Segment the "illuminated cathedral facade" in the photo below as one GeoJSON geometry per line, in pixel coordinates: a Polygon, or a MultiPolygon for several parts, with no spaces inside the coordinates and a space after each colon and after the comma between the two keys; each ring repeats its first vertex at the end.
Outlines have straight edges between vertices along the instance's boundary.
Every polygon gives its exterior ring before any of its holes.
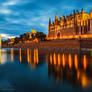
{"type": "Polygon", "coordinates": [[[77,9],[77,11],[74,10],[73,14],[68,15],[70,16],[66,16],[62,15],[64,16],[59,18],[58,17],[56,13],[55,20],[53,23],[50,18],[49,20],[48,33],[48,37],[53,39],[57,38],[61,38],[65,36],[70,36],[79,35],[92,34],[92,14],[91,9],[89,13],[85,13],[83,9],[82,9],[80,13],[77,9]]]}

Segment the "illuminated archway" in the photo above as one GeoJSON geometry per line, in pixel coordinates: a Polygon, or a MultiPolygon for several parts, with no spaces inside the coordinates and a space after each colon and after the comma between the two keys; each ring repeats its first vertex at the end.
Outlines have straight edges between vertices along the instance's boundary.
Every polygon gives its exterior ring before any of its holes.
{"type": "Polygon", "coordinates": [[[60,39],[60,33],[61,32],[57,33],[57,39],[60,39]]]}

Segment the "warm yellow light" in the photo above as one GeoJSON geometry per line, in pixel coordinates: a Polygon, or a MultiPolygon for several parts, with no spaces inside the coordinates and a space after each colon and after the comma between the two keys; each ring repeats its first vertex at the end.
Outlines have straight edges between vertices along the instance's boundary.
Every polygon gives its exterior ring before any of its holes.
{"type": "Polygon", "coordinates": [[[37,63],[38,65],[39,60],[38,53],[38,49],[34,49],[34,63],[37,63]]]}
{"type": "Polygon", "coordinates": [[[35,34],[36,34],[36,30],[33,30],[32,28],[32,33],[35,34]]]}
{"type": "Polygon", "coordinates": [[[30,50],[30,64],[32,62],[32,58],[31,49],[30,50]]]}
{"type": "Polygon", "coordinates": [[[29,64],[30,60],[30,54],[29,56],[30,52],[29,54],[29,49],[27,49],[27,61],[29,64]]]}
{"type": "Polygon", "coordinates": [[[39,62],[38,51],[38,49],[36,49],[36,57],[37,65],[39,62]]]}
{"type": "Polygon", "coordinates": [[[85,54],[83,57],[83,66],[85,70],[87,67],[87,58],[85,54]]]}
{"type": "Polygon", "coordinates": [[[52,54],[50,54],[50,62],[52,65],[52,54]]]}
{"type": "Polygon", "coordinates": [[[73,37],[77,38],[80,36],[76,35],[73,37]]]}
{"type": "MultiPolygon", "coordinates": [[[[61,39],[71,39],[76,38],[74,39],[83,38],[92,38],[92,35],[90,34],[86,34],[88,35],[68,35],[70,36],[65,35],[61,37],[60,38],[61,39]]],[[[55,39],[57,39],[59,37],[53,37],[55,38],[51,37],[47,37],[48,40],[55,39]]]]}
{"type": "Polygon", "coordinates": [[[11,48],[11,60],[13,63],[13,48],[11,48]]]}
{"type": "Polygon", "coordinates": [[[32,34],[30,32],[30,38],[29,36],[30,40],[32,38],[32,34]]]}
{"type": "Polygon", "coordinates": [[[36,63],[36,58],[35,55],[36,57],[35,52],[35,48],[34,50],[34,63],[36,63]]]}
{"type": "Polygon", "coordinates": [[[74,57],[75,68],[78,69],[78,57],[76,53],[74,57]]]}
{"type": "Polygon", "coordinates": [[[59,55],[58,53],[58,65],[62,64],[61,63],[60,53],[59,55]]]}
{"type": "Polygon", "coordinates": [[[65,55],[63,53],[62,58],[62,64],[64,68],[65,66],[65,55]]]}
{"type": "Polygon", "coordinates": [[[69,68],[73,67],[72,66],[72,57],[70,53],[69,55],[69,68]]]}
{"type": "Polygon", "coordinates": [[[85,75],[82,75],[82,85],[84,88],[87,84],[87,80],[85,75]]]}
{"type": "Polygon", "coordinates": [[[54,52],[54,63],[56,66],[56,54],[54,52]]]}
{"type": "Polygon", "coordinates": [[[0,48],[0,64],[5,64],[7,60],[7,54],[6,50],[3,50],[0,48]],[[5,52],[3,54],[2,50],[3,51],[5,52]]]}
{"type": "Polygon", "coordinates": [[[77,72],[77,79],[79,79],[80,75],[79,69],[77,72]]]}
{"type": "Polygon", "coordinates": [[[19,58],[20,62],[22,62],[22,58],[21,51],[21,47],[19,50],[19,58]]]}

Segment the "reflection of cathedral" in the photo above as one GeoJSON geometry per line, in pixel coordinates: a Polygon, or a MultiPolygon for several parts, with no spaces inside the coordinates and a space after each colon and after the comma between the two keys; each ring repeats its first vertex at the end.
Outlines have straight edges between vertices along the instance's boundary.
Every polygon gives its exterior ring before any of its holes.
{"type": "Polygon", "coordinates": [[[61,49],[63,50],[57,49],[51,49],[44,51],[42,50],[44,49],[26,49],[22,50],[21,48],[17,51],[13,49],[12,48],[10,52],[11,56],[10,54],[11,58],[11,61],[17,60],[17,58],[15,59],[15,54],[19,54],[19,58],[18,59],[20,62],[21,63],[28,64],[30,65],[32,69],[36,69],[38,65],[43,65],[44,61],[48,66],[48,74],[49,78],[53,77],[55,81],[55,82],[62,81],[64,83],[66,82],[71,84],[81,86],[81,87],[92,86],[92,80],[91,76],[92,78],[91,72],[92,74],[92,52],[89,52],[77,50],[73,49],[74,50],[66,49],[61,49]],[[48,62],[45,62],[46,61],[48,62]]]}
{"type": "MultiPolygon", "coordinates": [[[[25,63],[26,64],[27,63],[28,65],[29,63],[32,69],[34,69],[39,62],[38,51],[38,49],[30,49],[28,48],[24,50],[20,48],[18,52],[16,49],[15,51],[12,47],[10,52],[11,56],[11,62],[13,62],[14,61],[16,57],[13,56],[17,54],[18,55],[19,53],[19,58],[18,58],[20,62],[21,63],[25,63]]],[[[1,55],[1,54],[0,53],[0,55],[1,55]]]]}
{"type": "Polygon", "coordinates": [[[50,38],[59,38],[63,36],[75,35],[90,34],[92,33],[92,13],[90,10],[89,14],[84,12],[83,8],[80,14],[78,10],[77,11],[76,13],[74,9],[74,14],[72,15],[71,13],[70,15],[65,17],[63,14],[63,17],[58,18],[57,14],[56,13],[55,20],[55,21],[51,23],[51,20],[49,20],[48,36],[50,38]]]}
{"type": "Polygon", "coordinates": [[[52,52],[54,53],[51,53],[47,55],[48,67],[48,71],[49,79],[52,75],[53,76],[56,82],[61,80],[61,81],[65,82],[66,81],[74,85],[75,83],[75,85],[79,85],[83,87],[88,86],[92,86],[92,81],[91,77],[87,77],[91,74],[92,71],[92,67],[91,69],[92,65],[91,62],[92,58],[90,58],[89,60],[88,55],[90,56],[90,53],[84,54],[86,52],[81,53],[83,52],[78,53],[80,52],[73,53],[67,52],[65,53],[61,52],[63,53],[59,52],[61,53],[57,52],[52,52]]]}

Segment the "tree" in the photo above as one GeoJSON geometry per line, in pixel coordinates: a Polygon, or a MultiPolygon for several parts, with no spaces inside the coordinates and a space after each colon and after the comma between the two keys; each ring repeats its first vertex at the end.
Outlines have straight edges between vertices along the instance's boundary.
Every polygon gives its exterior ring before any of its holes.
{"type": "Polygon", "coordinates": [[[43,32],[37,32],[36,34],[36,38],[39,38],[41,40],[45,40],[46,36],[43,32]]]}
{"type": "Polygon", "coordinates": [[[29,38],[29,34],[31,33],[25,33],[21,35],[20,34],[20,39],[23,39],[28,40],[29,38]]]}
{"type": "Polygon", "coordinates": [[[15,44],[19,43],[19,39],[21,39],[19,37],[15,37],[15,41],[14,42],[15,44]]]}

